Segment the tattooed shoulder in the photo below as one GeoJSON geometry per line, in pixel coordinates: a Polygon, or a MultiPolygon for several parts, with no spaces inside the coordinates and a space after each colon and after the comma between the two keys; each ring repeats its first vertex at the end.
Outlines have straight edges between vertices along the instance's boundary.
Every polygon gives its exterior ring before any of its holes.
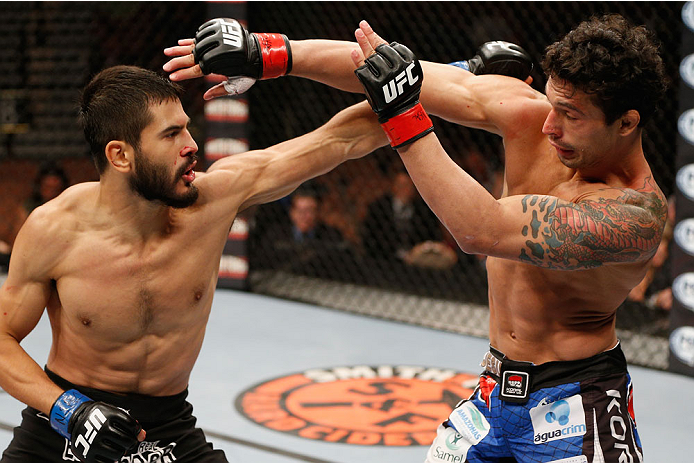
{"type": "Polygon", "coordinates": [[[667,205],[664,195],[649,177],[640,189],[612,189],[599,191],[594,195],[574,203],[554,197],[538,195],[526,195],[521,201],[523,215],[527,217],[527,223],[521,231],[526,240],[519,256],[521,261],[548,268],[572,270],[597,267],[607,263],[638,261],[652,257],[660,242],[667,214],[667,205]]]}

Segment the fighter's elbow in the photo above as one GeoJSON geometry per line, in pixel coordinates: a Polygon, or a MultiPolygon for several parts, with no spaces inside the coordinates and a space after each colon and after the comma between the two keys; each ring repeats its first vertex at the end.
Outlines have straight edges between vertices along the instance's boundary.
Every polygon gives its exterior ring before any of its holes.
{"type": "Polygon", "coordinates": [[[455,239],[460,249],[467,254],[489,255],[495,243],[490,242],[486,237],[478,233],[461,233],[459,234],[454,234],[455,239]]]}

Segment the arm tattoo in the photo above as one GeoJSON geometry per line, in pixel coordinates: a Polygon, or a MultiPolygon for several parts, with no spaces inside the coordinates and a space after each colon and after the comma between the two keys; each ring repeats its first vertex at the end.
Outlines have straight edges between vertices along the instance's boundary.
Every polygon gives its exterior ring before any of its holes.
{"type": "Polygon", "coordinates": [[[574,203],[553,197],[537,195],[526,195],[522,200],[523,212],[530,217],[530,223],[522,228],[522,234],[528,238],[519,256],[521,261],[548,268],[571,270],[597,267],[609,262],[629,262],[652,257],[660,242],[666,216],[666,205],[661,193],[648,187],[647,191],[623,190],[623,195],[615,199],[602,198],[595,200],[586,200],[574,203]]]}

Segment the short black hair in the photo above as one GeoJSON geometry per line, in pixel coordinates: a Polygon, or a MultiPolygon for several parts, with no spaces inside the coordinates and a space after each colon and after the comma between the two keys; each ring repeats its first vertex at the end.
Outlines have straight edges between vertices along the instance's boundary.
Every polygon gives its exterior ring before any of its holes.
{"type": "Polygon", "coordinates": [[[97,74],[83,90],[80,101],[79,120],[90,148],[98,172],[102,174],[106,169],[107,161],[104,151],[107,144],[113,140],[123,140],[139,150],[141,132],[152,120],[152,115],[149,109],[149,105],[169,100],[180,100],[183,90],[179,85],[151,71],[134,66],[115,66],[106,69],[97,74]]]}

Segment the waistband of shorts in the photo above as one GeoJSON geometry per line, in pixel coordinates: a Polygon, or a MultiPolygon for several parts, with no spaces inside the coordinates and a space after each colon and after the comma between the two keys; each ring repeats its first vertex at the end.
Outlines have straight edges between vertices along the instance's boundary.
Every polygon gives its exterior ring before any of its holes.
{"type": "Polygon", "coordinates": [[[44,367],[47,376],[57,385],[66,390],[75,389],[91,399],[109,404],[126,410],[141,423],[147,423],[173,420],[186,412],[188,389],[178,394],[169,396],[153,396],[131,393],[123,394],[110,392],[76,385],[70,382],[44,367]]]}
{"type": "Polygon", "coordinates": [[[532,379],[530,383],[530,392],[544,388],[593,378],[627,373],[627,362],[619,342],[615,347],[588,358],[570,361],[552,361],[537,365],[530,362],[517,361],[509,359],[500,351],[490,346],[490,350],[485,354],[482,364],[485,369],[483,374],[492,378],[498,383],[503,376],[505,371],[519,371],[528,373],[532,379]]]}

